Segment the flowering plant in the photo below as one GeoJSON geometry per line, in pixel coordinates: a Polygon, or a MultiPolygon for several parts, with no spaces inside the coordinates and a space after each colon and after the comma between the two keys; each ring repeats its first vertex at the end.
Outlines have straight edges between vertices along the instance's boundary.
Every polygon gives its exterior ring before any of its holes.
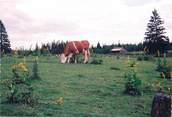
{"type": "Polygon", "coordinates": [[[138,64],[134,61],[131,61],[129,58],[129,56],[126,62],[127,68],[126,74],[125,72],[124,78],[126,79],[125,88],[124,94],[125,93],[131,95],[141,95],[140,86],[142,82],[141,81],[138,77],[137,75],[136,68],[136,64],[138,64]]]}
{"type": "Polygon", "coordinates": [[[14,64],[12,67],[12,69],[13,77],[7,80],[8,81],[3,84],[7,87],[8,90],[6,92],[6,96],[7,102],[12,103],[20,103],[29,104],[33,104],[34,100],[33,95],[33,89],[31,85],[31,81],[29,77],[29,73],[26,63],[20,63],[18,64],[14,64]]]}

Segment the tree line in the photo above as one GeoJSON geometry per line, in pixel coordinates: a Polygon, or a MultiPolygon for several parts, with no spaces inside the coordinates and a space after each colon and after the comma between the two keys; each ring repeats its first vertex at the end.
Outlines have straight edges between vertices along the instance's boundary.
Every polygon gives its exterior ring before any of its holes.
{"type": "Polygon", "coordinates": [[[110,51],[114,48],[123,48],[127,50],[128,52],[137,51],[142,51],[144,47],[143,43],[135,44],[122,44],[118,43],[118,44],[104,45],[101,46],[99,42],[98,41],[97,46],[93,47],[92,46],[92,50],[94,53],[103,54],[107,54],[112,52],[110,51]]]}
{"type": "Polygon", "coordinates": [[[30,55],[37,56],[43,55],[44,56],[54,55],[61,54],[64,50],[64,48],[66,44],[66,42],[60,41],[54,41],[50,43],[42,43],[42,44],[39,48],[38,44],[36,44],[34,49],[22,49],[22,48],[18,50],[16,50],[19,55],[26,56],[30,55]]]}

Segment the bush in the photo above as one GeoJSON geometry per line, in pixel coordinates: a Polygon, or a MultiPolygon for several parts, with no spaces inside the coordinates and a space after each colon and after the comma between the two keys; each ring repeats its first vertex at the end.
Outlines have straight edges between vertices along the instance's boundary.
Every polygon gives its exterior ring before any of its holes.
{"type": "Polygon", "coordinates": [[[130,60],[129,59],[126,61],[127,67],[136,67],[137,64],[136,61],[130,60]]]}
{"type": "Polygon", "coordinates": [[[162,61],[159,57],[157,60],[157,66],[156,71],[160,72],[160,76],[161,78],[165,78],[172,79],[172,71],[171,73],[172,69],[171,66],[167,64],[167,61],[165,57],[164,58],[162,61]]]}
{"type": "Polygon", "coordinates": [[[32,74],[31,78],[34,79],[40,79],[40,77],[38,73],[38,58],[35,58],[33,65],[32,74]]]}
{"type": "Polygon", "coordinates": [[[48,48],[45,47],[40,50],[41,52],[40,51],[41,55],[45,56],[49,56],[50,54],[50,50],[49,52],[48,48]]]}
{"type": "Polygon", "coordinates": [[[137,57],[137,60],[140,61],[153,61],[154,60],[153,56],[149,55],[141,55],[137,57]]]}
{"type": "Polygon", "coordinates": [[[138,56],[137,59],[138,61],[142,61],[143,60],[143,56],[138,56]]]}
{"type": "Polygon", "coordinates": [[[149,61],[153,60],[153,56],[148,55],[144,55],[143,58],[144,61],[149,61]]]}
{"type": "Polygon", "coordinates": [[[120,57],[118,54],[116,57],[117,60],[121,58],[120,57]]]}
{"type": "Polygon", "coordinates": [[[99,65],[103,63],[103,60],[99,59],[94,59],[89,63],[92,64],[99,65]]]}
{"type": "Polygon", "coordinates": [[[29,77],[29,72],[27,67],[25,63],[18,63],[20,64],[15,64],[12,66],[12,70],[13,76],[12,78],[7,80],[3,85],[8,89],[6,92],[6,96],[5,96],[7,100],[7,102],[12,103],[19,103],[33,105],[33,104],[35,101],[33,97],[33,89],[31,85],[31,81],[29,77]]]}
{"type": "Polygon", "coordinates": [[[137,73],[135,69],[136,65],[136,62],[134,61],[130,61],[129,57],[128,56],[127,65],[127,72],[125,74],[124,78],[126,79],[125,88],[125,89],[124,93],[135,96],[136,95],[141,95],[141,91],[140,88],[141,84],[141,80],[137,77],[137,73]]]}
{"type": "Polygon", "coordinates": [[[170,87],[166,86],[163,86],[160,81],[155,81],[157,82],[149,83],[148,83],[144,85],[144,90],[143,88],[144,93],[152,92],[156,93],[154,92],[162,92],[166,94],[170,94],[172,90],[171,91],[170,87]]]}
{"type": "Polygon", "coordinates": [[[132,72],[127,73],[126,72],[125,77],[127,81],[125,84],[125,89],[124,93],[131,95],[134,95],[132,96],[137,95],[141,95],[140,87],[141,85],[141,81],[137,76],[136,72],[132,71],[132,72]]]}
{"type": "Polygon", "coordinates": [[[70,63],[76,63],[74,62],[78,63],[82,63],[83,61],[84,60],[82,55],[80,54],[72,56],[71,60],[70,58],[70,63]]]}

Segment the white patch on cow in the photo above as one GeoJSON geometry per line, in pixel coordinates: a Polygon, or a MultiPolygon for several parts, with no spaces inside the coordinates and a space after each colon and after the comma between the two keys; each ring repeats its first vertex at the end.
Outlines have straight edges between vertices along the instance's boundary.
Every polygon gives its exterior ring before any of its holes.
{"type": "Polygon", "coordinates": [[[60,62],[63,63],[61,64],[66,63],[67,57],[66,58],[64,54],[61,54],[60,57],[60,62]]]}

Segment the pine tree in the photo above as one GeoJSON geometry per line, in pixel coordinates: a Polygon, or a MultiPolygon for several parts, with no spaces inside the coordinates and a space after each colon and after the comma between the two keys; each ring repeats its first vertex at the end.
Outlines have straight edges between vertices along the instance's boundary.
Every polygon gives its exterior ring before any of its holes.
{"type": "Polygon", "coordinates": [[[101,49],[102,48],[99,42],[97,44],[97,49],[101,49]]]}
{"type": "Polygon", "coordinates": [[[158,50],[161,54],[162,53],[166,52],[169,42],[169,39],[163,34],[167,33],[165,32],[165,28],[162,26],[164,23],[161,18],[157,12],[157,11],[155,8],[154,11],[152,11],[153,16],[151,16],[151,20],[150,18],[148,25],[147,23],[147,28],[145,33],[146,37],[144,39],[144,46],[145,46],[147,51],[145,51],[149,54],[156,54],[158,50]]]}
{"type": "Polygon", "coordinates": [[[7,32],[4,25],[0,19],[0,38],[1,48],[1,52],[7,54],[5,53],[10,53],[11,51],[11,47],[10,49],[11,44],[10,46],[10,41],[9,41],[7,32]]]}

